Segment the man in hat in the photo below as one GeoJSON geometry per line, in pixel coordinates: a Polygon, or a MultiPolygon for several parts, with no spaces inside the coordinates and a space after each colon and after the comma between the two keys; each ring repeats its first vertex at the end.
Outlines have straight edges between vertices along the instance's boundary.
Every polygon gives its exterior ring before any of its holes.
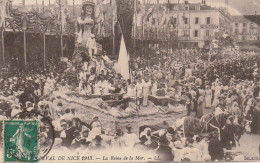
{"type": "Polygon", "coordinates": [[[101,122],[99,120],[98,116],[94,115],[93,118],[93,120],[90,124],[92,128],[92,130],[95,129],[100,133],[101,133],[102,127],[101,122]]]}
{"type": "Polygon", "coordinates": [[[145,145],[145,144],[147,141],[148,140],[146,136],[144,135],[143,135],[139,138],[140,142],[136,143],[134,146],[135,149],[137,150],[144,151],[148,151],[149,150],[148,146],[145,145]]]}
{"type": "Polygon", "coordinates": [[[159,140],[159,147],[156,151],[156,153],[158,156],[161,162],[162,161],[173,161],[174,157],[172,151],[172,150],[169,146],[169,142],[166,137],[165,135],[164,135],[160,137],[159,140]]]}
{"type": "Polygon", "coordinates": [[[138,136],[134,133],[132,131],[132,127],[129,123],[126,127],[127,133],[123,135],[122,140],[126,146],[126,147],[131,148],[135,147],[134,146],[138,141],[138,136]]]}
{"type": "Polygon", "coordinates": [[[183,149],[185,154],[185,158],[189,158],[192,161],[201,161],[201,157],[199,149],[194,146],[194,139],[189,137],[188,137],[186,141],[186,145],[188,146],[183,149]]]}
{"type": "Polygon", "coordinates": [[[224,152],[222,144],[218,138],[218,135],[216,134],[211,134],[210,136],[208,148],[209,154],[211,157],[211,161],[215,161],[216,160],[220,161],[223,160],[224,156],[224,152]]]}
{"type": "Polygon", "coordinates": [[[173,152],[174,157],[174,161],[179,162],[183,160],[184,158],[184,151],[182,147],[182,142],[180,141],[175,141],[174,144],[174,146],[172,150],[173,152]]]}
{"type": "Polygon", "coordinates": [[[106,68],[103,60],[99,54],[98,54],[95,60],[93,57],[93,59],[96,63],[96,74],[99,75],[100,75],[102,70],[104,71],[106,68]]]}
{"type": "Polygon", "coordinates": [[[92,59],[93,54],[96,54],[97,53],[97,49],[96,44],[95,35],[93,34],[91,34],[91,36],[88,40],[86,46],[88,49],[89,55],[92,59]]]}
{"type": "Polygon", "coordinates": [[[97,135],[94,139],[95,143],[95,147],[92,149],[95,150],[101,151],[99,150],[105,150],[106,149],[105,146],[104,147],[101,143],[102,141],[102,137],[99,135],[97,135]]]}

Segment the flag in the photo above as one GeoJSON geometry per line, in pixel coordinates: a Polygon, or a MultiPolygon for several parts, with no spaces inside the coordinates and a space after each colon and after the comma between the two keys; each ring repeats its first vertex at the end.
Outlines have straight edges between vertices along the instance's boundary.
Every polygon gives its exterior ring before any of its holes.
{"type": "Polygon", "coordinates": [[[120,71],[121,76],[122,74],[123,79],[128,80],[130,78],[129,69],[129,58],[126,47],[125,42],[123,35],[122,34],[121,41],[120,49],[119,53],[118,64],[119,67],[118,67],[120,71]]]}
{"type": "Polygon", "coordinates": [[[3,27],[4,29],[5,25],[5,20],[7,17],[7,9],[6,11],[7,7],[7,0],[4,0],[0,1],[0,27],[3,27]]]}

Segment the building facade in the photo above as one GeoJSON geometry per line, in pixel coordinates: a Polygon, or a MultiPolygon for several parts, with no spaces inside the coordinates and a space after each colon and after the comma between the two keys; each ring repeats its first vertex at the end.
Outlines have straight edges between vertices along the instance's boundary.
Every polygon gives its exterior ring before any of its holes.
{"type": "Polygon", "coordinates": [[[260,15],[245,15],[241,16],[234,16],[232,17],[233,23],[233,36],[237,41],[238,42],[255,42],[260,41],[260,15]]]}
{"type": "Polygon", "coordinates": [[[151,28],[155,29],[159,31],[162,29],[169,29],[169,32],[173,30],[175,34],[169,37],[175,37],[175,39],[178,43],[178,48],[197,48],[195,47],[203,48],[206,42],[217,38],[225,33],[231,34],[233,28],[230,15],[226,11],[225,9],[214,8],[207,5],[205,1],[202,1],[202,3],[189,3],[187,0],[182,3],[170,3],[173,1],[168,1],[168,3],[162,4],[154,4],[155,6],[153,9],[152,15],[149,18],[147,26],[151,28]]]}

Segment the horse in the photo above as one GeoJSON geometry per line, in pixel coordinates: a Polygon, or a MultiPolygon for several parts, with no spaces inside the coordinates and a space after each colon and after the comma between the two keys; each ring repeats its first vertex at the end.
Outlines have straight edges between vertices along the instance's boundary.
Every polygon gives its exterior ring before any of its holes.
{"type": "Polygon", "coordinates": [[[234,139],[238,142],[244,132],[244,128],[241,121],[241,117],[239,118],[235,116],[230,113],[221,113],[218,115],[214,115],[214,113],[210,113],[205,115],[200,119],[193,117],[189,117],[189,116],[184,118],[183,128],[185,137],[192,137],[195,135],[200,135],[212,133],[217,131],[219,138],[220,142],[223,138],[223,135],[220,133],[223,131],[224,127],[226,124],[227,120],[230,120],[232,127],[232,131],[234,135],[234,139]],[[236,123],[234,123],[234,120],[236,120],[236,123]]]}

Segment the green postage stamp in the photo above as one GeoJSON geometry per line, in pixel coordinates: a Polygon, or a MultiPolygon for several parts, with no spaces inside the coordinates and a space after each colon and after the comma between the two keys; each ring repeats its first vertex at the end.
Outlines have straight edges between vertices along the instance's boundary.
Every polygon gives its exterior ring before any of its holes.
{"type": "Polygon", "coordinates": [[[33,162],[38,160],[39,147],[38,144],[38,135],[39,125],[38,121],[18,120],[12,120],[8,121],[4,121],[4,161],[7,162],[33,162]]]}

